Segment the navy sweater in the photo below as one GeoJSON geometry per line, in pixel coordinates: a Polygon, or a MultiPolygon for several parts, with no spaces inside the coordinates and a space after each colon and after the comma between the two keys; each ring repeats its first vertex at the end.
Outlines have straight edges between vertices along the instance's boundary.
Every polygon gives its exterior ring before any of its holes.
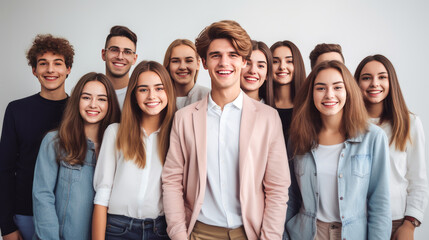
{"type": "Polygon", "coordinates": [[[1,138],[0,143],[0,227],[3,236],[17,230],[12,218],[16,214],[32,216],[32,188],[35,164],[41,142],[45,134],[59,125],[67,99],[57,101],[53,101],[45,99],[37,94],[9,103],[5,112],[1,138]]]}

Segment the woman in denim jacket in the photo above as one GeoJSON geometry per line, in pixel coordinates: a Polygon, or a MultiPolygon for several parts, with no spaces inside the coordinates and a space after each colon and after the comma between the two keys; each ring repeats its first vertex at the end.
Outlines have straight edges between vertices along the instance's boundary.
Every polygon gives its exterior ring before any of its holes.
{"type": "Polygon", "coordinates": [[[310,74],[297,95],[291,129],[291,141],[294,154],[294,175],[297,185],[290,188],[290,199],[287,213],[286,228],[291,239],[385,239],[390,238],[391,221],[389,191],[389,174],[388,143],[387,138],[382,129],[367,122],[367,114],[359,88],[350,73],[344,65],[337,61],[331,61],[318,64],[310,74]]]}
{"type": "Polygon", "coordinates": [[[74,88],[66,108],[58,131],[49,132],[42,141],[36,164],[33,185],[33,208],[36,239],[91,239],[91,222],[93,205],[94,191],[92,184],[97,155],[104,131],[109,124],[119,121],[120,111],[116,95],[112,85],[104,74],[88,73],[81,78],[74,88]]]}

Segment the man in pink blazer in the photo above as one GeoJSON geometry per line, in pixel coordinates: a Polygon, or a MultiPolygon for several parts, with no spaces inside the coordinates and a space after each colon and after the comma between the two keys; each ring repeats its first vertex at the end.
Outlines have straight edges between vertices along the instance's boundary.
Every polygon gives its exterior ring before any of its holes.
{"type": "Polygon", "coordinates": [[[204,29],[196,40],[197,50],[202,59],[204,68],[208,70],[211,80],[212,90],[205,98],[178,111],[175,116],[170,137],[170,148],[166,159],[162,176],[164,209],[168,225],[167,230],[169,237],[174,240],[195,239],[281,239],[284,228],[290,178],[286,151],[280,119],[276,110],[246,96],[240,89],[240,73],[251,53],[251,44],[249,36],[239,24],[233,21],[219,21],[204,29]]]}

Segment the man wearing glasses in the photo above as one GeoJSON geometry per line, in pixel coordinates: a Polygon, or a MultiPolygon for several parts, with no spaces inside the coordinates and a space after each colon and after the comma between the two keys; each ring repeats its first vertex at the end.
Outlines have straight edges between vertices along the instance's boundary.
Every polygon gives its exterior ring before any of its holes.
{"type": "Polygon", "coordinates": [[[136,49],[137,35],[125,26],[113,26],[111,29],[109,34],[106,39],[105,47],[102,51],[102,58],[106,65],[106,75],[112,83],[115,89],[121,109],[123,105],[129,80],[129,71],[132,65],[134,65],[137,59],[136,49]]]}

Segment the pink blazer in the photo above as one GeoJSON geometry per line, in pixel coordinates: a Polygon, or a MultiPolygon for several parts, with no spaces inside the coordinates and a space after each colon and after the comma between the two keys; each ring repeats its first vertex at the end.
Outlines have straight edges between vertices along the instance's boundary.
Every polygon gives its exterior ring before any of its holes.
{"type": "MultiPolygon", "coordinates": [[[[288,197],[288,188],[290,184],[290,177],[286,149],[282,129],[281,121],[276,110],[266,105],[251,99],[244,93],[240,131],[239,158],[240,200],[244,228],[248,239],[281,239],[284,229],[288,197]]],[[[187,239],[193,228],[201,209],[205,193],[207,176],[206,171],[206,145],[206,125],[208,96],[200,101],[183,108],[176,113],[172,128],[170,140],[170,146],[162,173],[164,209],[168,226],[167,231],[171,239],[176,240],[187,239]]]]}

